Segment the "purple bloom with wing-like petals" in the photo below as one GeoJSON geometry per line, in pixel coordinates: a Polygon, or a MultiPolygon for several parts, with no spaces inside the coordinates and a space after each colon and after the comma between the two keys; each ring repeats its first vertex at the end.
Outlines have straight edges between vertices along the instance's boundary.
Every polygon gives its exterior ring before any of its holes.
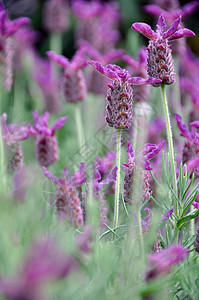
{"type": "MultiPolygon", "coordinates": [[[[163,15],[161,15],[158,20],[156,33],[148,24],[139,22],[133,24],[132,26],[133,30],[142,34],[150,39],[149,44],[147,48],[148,54],[148,62],[147,60],[148,68],[148,72],[149,76],[156,78],[161,79],[163,84],[171,84],[175,81],[174,74],[174,70],[172,56],[169,41],[175,40],[185,36],[191,36],[195,35],[191,30],[184,28],[180,27],[180,22],[181,18],[180,17],[173,22],[171,26],[168,30],[164,32],[164,28],[166,27],[165,21],[163,15]]],[[[161,83],[155,83],[154,86],[159,86],[161,83]]]]}
{"type": "Polygon", "coordinates": [[[41,166],[48,166],[54,163],[58,160],[58,150],[57,139],[55,133],[56,130],[61,128],[65,123],[67,121],[67,117],[62,117],[56,120],[52,127],[50,128],[48,124],[48,120],[50,116],[49,112],[45,112],[40,118],[36,109],[33,113],[34,125],[31,129],[31,133],[36,136],[36,158],[38,162],[41,166]]]}
{"type": "Polygon", "coordinates": [[[83,226],[83,212],[80,201],[79,197],[78,190],[87,179],[86,176],[85,164],[81,163],[80,169],[69,178],[66,178],[67,173],[65,168],[63,171],[63,177],[57,178],[44,167],[43,168],[43,172],[46,177],[57,185],[55,199],[56,213],[60,219],[64,219],[68,215],[72,224],[75,226],[83,226]]]}
{"type": "Polygon", "coordinates": [[[113,1],[107,3],[103,3],[99,1],[94,1],[88,2],[80,0],[75,0],[72,4],[72,9],[75,15],[78,19],[76,30],[76,35],[77,43],[78,47],[82,41],[87,41],[95,48],[102,53],[105,53],[111,49],[115,47],[115,43],[119,40],[120,35],[117,29],[120,19],[120,15],[117,3],[113,1]]]}
{"type": "Polygon", "coordinates": [[[116,65],[109,64],[104,67],[97,61],[89,61],[88,63],[96,68],[100,73],[109,78],[113,80],[113,84],[108,84],[109,89],[107,93],[106,119],[109,126],[113,126],[117,129],[127,129],[130,127],[133,117],[133,106],[132,108],[133,100],[133,90],[131,85],[138,85],[151,84],[156,83],[162,81],[158,79],[151,78],[131,77],[129,72],[125,69],[123,69],[116,65]]]}
{"type": "Polygon", "coordinates": [[[35,241],[31,247],[27,256],[21,267],[15,276],[15,277],[5,278],[7,277],[0,276],[0,294],[11,300],[21,299],[34,300],[42,300],[47,299],[43,291],[43,286],[48,283],[61,279],[66,278],[71,273],[77,270],[79,267],[78,263],[74,257],[70,254],[65,253],[61,251],[56,242],[56,240],[51,238],[47,239],[39,239],[35,241]]]}
{"type": "Polygon", "coordinates": [[[53,32],[57,33],[65,31],[68,28],[69,24],[69,19],[68,12],[69,8],[65,0],[47,0],[44,7],[44,19],[43,17],[44,22],[44,26],[48,31],[52,33],[53,32]]]}
{"type": "Polygon", "coordinates": [[[11,124],[7,126],[6,122],[7,118],[7,115],[8,114],[4,113],[1,118],[2,130],[2,137],[4,144],[7,148],[5,152],[8,160],[8,170],[14,171],[18,171],[22,168],[23,164],[23,154],[21,146],[19,142],[25,140],[29,137],[30,133],[30,126],[22,126],[20,127],[16,124],[11,124]]]}
{"type": "Polygon", "coordinates": [[[162,0],[159,4],[159,6],[154,4],[144,6],[144,10],[149,13],[157,17],[159,17],[161,14],[164,15],[165,19],[169,21],[170,22],[172,22],[181,16],[183,18],[187,17],[195,11],[199,4],[198,1],[193,1],[184,5],[182,8],[178,8],[178,5],[172,7],[169,10],[168,1],[164,8],[161,7],[163,3],[162,4],[163,1],[162,0]]]}
{"type": "Polygon", "coordinates": [[[184,261],[188,254],[188,253],[187,249],[186,249],[180,245],[177,245],[173,244],[168,248],[159,253],[154,253],[149,256],[149,270],[146,275],[147,279],[150,279],[155,278],[159,276],[164,275],[171,272],[172,268],[172,266],[181,262],[184,261]]]}
{"type": "Polygon", "coordinates": [[[185,124],[182,120],[181,116],[177,114],[175,115],[177,122],[177,124],[181,132],[180,136],[182,136],[187,139],[186,140],[184,144],[183,151],[182,162],[187,165],[187,172],[191,171],[191,175],[193,172],[198,179],[199,176],[199,135],[196,131],[197,128],[199,128],[199,121],[195,121],[189,124],[192,126],[193,130],[190,132],[185,124]]]}
{"type": "MultiPolygon", "coordinates": [[[[148,77],[147,70],[147,52],[145,47],[141,47],[138,53],[138,55],[137,60],[128,55],[124,55],[123,58],[123,60],[127,63],[129,67],[128,68],[129,72],[134,76],[138,76],[143,78],[147,78],[148,77]]],[[[134,87],[134,100],[140,102],[138,101],[143,101],[147,99],[149,97],[150,91],[150,86],[146,85],[140,85],[134,87]]]]}
{"type": "MultiPolygon", "coordinates": [[[[152,144],[147,144],[141,149],[141,153],[143,152],[141,159],[144,170],[142,170],[143,172],[142,177],[143,175],[143,193],[142,197],[145,199],[149,199],[149,176],[148,171],[152,169],[150,165],[149,160],[155,157],[163,148],[166,142],[162,140],[158,145],[152,144]]],[[[124,201],[129,203],[131,204],[132,202],[133,190],[133,171],[136,164],[136,159],[140,159],[139,158],[135,156],[133,148],[130,142],[128,142],[128,147],[127,151],[128,157],[128,162],[127,164],[123,164],[125,172],[124,183],[124,201]]]]}
{"type": "Polygon", "coordinates": [[[13,81],[13,65],[14,47],[14,43],[12,38],[13,34],[15,34],[20,27],[30,22],[30,19],[26,17],[21,17],[16,19],[12,21],[8,18],[8,15],[2,4],[1,0],[0,1],[0,53],[0,62],[2,61],[3,62],[5,71],[4,70],[5,83],[7,90],[10,91],[13,81]]]}
{"type": "Polygon", "coordinates": [[[64,97],[66,102],[75,103],[73,102],[81,101],[85,99],[87,90],[86,85],[85,77],[82,71],[83,68],[87,66],[87,62],[84,55],[84,51],[80,48],[75,54],[71,61],[70,62],[67,58],[52,51],[47,51],[47,56],[53,61],[59,65],[64,68],[63,81],[63,83],[62,81],[64,97]]]}

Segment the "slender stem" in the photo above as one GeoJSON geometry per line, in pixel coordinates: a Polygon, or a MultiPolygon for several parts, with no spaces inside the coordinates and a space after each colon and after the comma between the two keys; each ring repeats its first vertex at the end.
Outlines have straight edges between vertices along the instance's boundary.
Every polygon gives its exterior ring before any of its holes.
{"type": "Polygon", "coordinates": [[[143,234],[142,229],[141,216],[140,209],[141,208],[137,207],[137,216],[138,224],[139,234],[140,248],[141,252],[141,256],[143,256],[144,252],[144,245],[143,234]]]}
{"type": "Polygon", "coordinates": [[[52,33],[50,37],[50,50],[56,52],[58,54],[62,54],[62,34],[60,33],[52,33]]]}
{"type": "Polygon", "coordinates": [[[83,128],[81,114],[79,103],[75,103],[75,115],[76,125],[78,138],[79,148],[83,147],[84,145],[84,137],[83,128]]]}
{"type": "MultiPolygon", "coordinates": [[[[169,114],[168,104],[167,101],[165,89],[165,85],[163,83],[161,86],[161,91],[163,104],[166,121],[167,135],[168,143],[169,147],[169,151],[171,166],[174,193],[175,193],[176,197],[178,197],[177,183],[176,172],[175,162],[174,153],[173,140],[172,135],[171,124],[169,114]]],[[[175,201],[174,206],[174,211],[177,217],[178,214],[178,205],[177,201],[175,201]]]]}
{"type": "MultiPolygon", "coordinates": [[[[118,129],[117,132],[117,173],[116,184],[115,191],[114,208],[114,215],[113,224],[113,228],[116,228],[118,226],[119,212],[119,203],[120,185],[120,169],[121,151],[121,129],[118,129]]],[[[114,240],[114,236],[113,234],[113,238],[114,240]]]]}
{"type": "MultiPolygon", "coordinates": [[[[195,219],[191,219],[190,224],[190,231],[192,237],[195,233],[195,219]]],[[[194,209],[194,208],[191,204],[191,209],[190,207],[191,213],[194,209]]]]}

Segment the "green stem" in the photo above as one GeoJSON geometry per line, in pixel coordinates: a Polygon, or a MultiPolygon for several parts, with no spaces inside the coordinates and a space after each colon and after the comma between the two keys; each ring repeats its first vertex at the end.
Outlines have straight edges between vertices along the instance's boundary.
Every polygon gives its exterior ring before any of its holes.
{"type": "MultiPolygon", "coordinates": [[[[173,140],[172,135],[171,124],[169,114],[168,104],[167,101],[165,89],[165,85],[163,83],[161,86],[161,92],[164,110],[165,116],[166,121],[167,135],[169,150],[170,159],[173,184],[174,193],[178,198],[177,180],[176,175],[176,171],[174,153],[173,140]]],[[[178,214],[178,203],[175,199],[174,202],[174,212],[177,218],[178,214]]]]}
{"type": "Polygon", "coordinates": [[[79,148],[83,147],[84,145],[84,137],[83,128],[81,114],[80,107],[79,103],[75,103],[75,115],[76,125],[78,138],[79,148]]]}
{"type": "Polygon", "coordinates": [[[137,207],[137,217],[138,223],[139,235],[140,245],[141,255],[143,258],[144,250],[144,245],[143,234],[142,229],[141,216],[140,209],[141,208],[137,207]]]}
{"type": "Polygon", "coordinates": [[[50,50],[56,52],[58,54],[62,54],[62,34],[60,33],[52,33],[50,37],[50,50]]]}
{"type": "MultiPolygon", "coordinates": [[[[114,215],[113,224],[113,228],[116,228],[118,226],[119,212],[119,203],[120,185],[120,169],[121,151],[121,129],[117,129],[117,173],[116,184],[115,191],[114,208],[114,215]]],[[[114,240],[114,236],[113,234],[113,238],[114,240]]]]}

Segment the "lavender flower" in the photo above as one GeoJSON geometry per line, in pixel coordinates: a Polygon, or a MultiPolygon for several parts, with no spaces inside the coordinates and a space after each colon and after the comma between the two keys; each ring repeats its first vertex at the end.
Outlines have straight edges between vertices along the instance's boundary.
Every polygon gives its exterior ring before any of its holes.
{"type": "MultiPolygon", "coordinates": [[[[153,144],[146,144],[144,147],[144,154],[142,158],[142,164],[144,168],[143,173],[143,185],[144,183],[143,189],[143,193],[142,197],[146,200],[147,198],[148,200],[150,196],[149,189],[149,175],[147,171],[152,170],[150,166],[149,160],[155,157],[163,148],[165,144],[165,141],[160,142],[157,146],[153,144]]],[[[130,142],[128,142],[127,155],[128,153],[128,163],[124,165],[125,174],[124,181],[124,201],[129,203],[131,204],[132,202],[133,190],[133,171],[136,164],[136,158],[134,153],[133,148],[130,142]]]]}
{"type": "MultiPolygon", "coordinates": [[[[180,136],[182,136],[187,139],[186,140],[184,144],[182,159],[183,164],[187,163],[187,172],[191,171],[191,175],[193,172],[198,179],[199,175],[199,135],[195,130],[189,131],[186,125],[182,121],[182,119],[180,115],[176,114],[175,116],[177,121],[177,124],[181,132],[180,136]]],[[[199,128],[199,121],[195,121],[190,124],[192,127],[199,128]]]]}
{"type": "MultiPolygon", "coordinates": [[[[67,214],[69,217],[71,222],[74,226],[78,226],[78,227],[83,225],[83,212],[80,201],[77,188],[82,185],[82,183],[86,182],[85,169],[84,164],[81,164],[80,170],[73,175],[72,177],[67,180],[63,177],[58,178],[53,175],[44,167],[43,168],[43,172],[46,177],[57,185],[57,189],[55,197],[55,201],[56,213],[60,219],[66,218],[67,214]]],[[[66,174],[65,169],[63,172],[65,176],[66,174]]]]}
{"type": "Polygon", "coordinates": [[[8,160],[8,170],[13,171],[17,171],[21,169],[23,165],[23,154],[21,146],[19,142],[24,140],[28,138],[30,134],[30,127],[28,126],[24,126],[20,127],[15,124],[6,125],[7,115],[8,114],[4,113],[1,118],[2,130],[2,138],[5,146],[7,146],[7,147],[5,152],[8,160]]]}
{"type": "Polygon", "coordinates": [[[105,194],[103,190],[103,186],[113,182],[116,182],[116,177],[117,167],[113,168],[109,174],[107,175],[106,179],[102,180],[102,178],[98,169],[96,165],[95,171],[94,169],[93,188],[93,194],[95,198],[99,201],[100,205],[100,226],[102,227],[107,223],[106,218],[106,212],[107,210],[105,206],[106,202],[105,197],[106,199],[105,194]]]}
{"type": "MultiPolygon", "coordinates": [[[[125,62],[129,65],[128,71],[134,76],[138,76],[143,78],[147,78],[147,54],[146,49],[145,47],[141,47],[138,53],[138,56],[137,61],[130,56],[128,55],[124,55],[123,58],[125,62]]],[[[142,85],[140,86],[135,86],[134,89],[134,100],[139,102],[142,101],[146,100],[149,96],[150,92],[150,86],[142,85]]]]}
{"type": "Polygon", "coordinates": [[[184,261],[188,254],[187,250],[180,245],[177,245],[173,244],[168,248],[159,253],[154,253],[149,256],[149,270],[147,273],[146,278],[149,279],[156,278],[159,276],[164,275],[171,272],[172,268],[172,266],[181,262],[184,261]]]}
{"type": "Polygon", "coordinates": [[[13,64],[14,48],[12,39],[12,35],[22,26],[30,22],[30,18],[22,17],[17,19],[13,21],[10,21],[8,17],[7,13],[4,9],[2,4],[0,1],[0,61],[2,61],[4,65],[5,73],[4,71],[5,79],[5,84],[8,91],[10,90],[13,82],[13,64]]]}
{"type": "Polygon", "coordinates": [[[144,79],[139,77],[131,77],[128,71],[119,67],[120,66],[108,64],[107,66],[103,67],[102,64],[96,61],[89,61],[88,63],[95,67],[98,71],[107,77],[113,79],[113,83],[108,85],[109,89],[107,93],[106,119],[109,126],[113,126],[117,129],[127,129],[130,127],[133,116],[133,110],[132,106],[133,102],[133,93],[132,84],[137,85],[149,84],[153,84],[161,81],[157,79],[151,78],[144,79]]]}
{"type": "Polygon", "coordinates": [[[45,110],[50,112],[51,113],[56,113],[60,111],[61,102],[60,100],[59,89],[59,85],[58,78],[56,81],[55,75],[53,71],[52,65],[49,61],[36,57],[35,62],[33,66],[33,71],[32,75],[34,79],[38,84],[43,94],[45,101],[45,110]]]}
{"type": "Polygon", "coordinates": [[[19,270],[15,276],[11,278],[6,278],[1,276],[0,281],[0,294],[11,300],[21,299],[36,300],[41,300],[46,299],[42,286],[48,283],[67,277],[71,273],[78,269],[78,264],[74,257],[61,251],[57,244],[55,239],[41,239],[34,242],[24,262],[19,270]]]}
{"type": "Polygon", "coordinates": [[[117,4],[113,2],[103,4],[98,1],[93,1],[88,3],[85,1],[77,0],[72,2],[72,9],[78,20],[76,32],[77,45],[79,46],[82,40],[89,42],[92,46],[102,53],[104,53],[111,49],[115,47],[115,43],[116,43],[119,37],[119,33],[117,29],[120,18],[120,16],[117,4]]]}
{"type": "MultiPolygon", "coordinates": [[[[124,55],[125,51],[122,49],[111,49],[109,50],[103,54],[101,53],[90,44],[86,41],[82,41],[80,44],[85,53],[88,55],[89,59],[93,60],[98,61],[104,65],[108,64],[109,63],[115,62],[120,59],[124,55]]],[[[110,79],[106,77],[102,76],[94,69],[90,69],[86,74],[86,78],[88,91],[98,94],[106,94],[107,88],[107,84],[110,83],[110,79]]]]}
{"type": "Polygon", "coordinates": [[[63,0],[47,0],[44,7],[44,27],[50,32],[62,32],[66,30],[68,28],[69,24],[69,20],[68,11],[69,9],[65,1],[63,0]]]}
{"type": "Polygon", "coordinates": [[[82,71],[82,68],[86,67],[87,63],[84,56],[84,53],[80,48],[76,53],[70,63],[68,59],[61,55],[59,55],[52,51],[48,51],[47,54],[49,58],[64,68],[63,83],[63,90],[66,103],[67,102],[73,103],[78,101],[82,101],[86,96],[86,84],[85,77],[82,71]]]}
{"type": "Polygon", "coordinates": [[[165,19],[169,21],[170,22],[172,22],[181,16],[183,18],[184,18],[190,15],[195,11],[199,4],[198,1],[193,1],[184,5],[182,8],[179,8],[179,4],[178,1],[174,0],[172,1],[170,1],[170,6],[168,2],[168,1],[158,1],[160,2],[155,5],[156,4],[148,5],[144,6],[144,10],[149,13],[157,17],[159,17],[161,14],[164,15],[165,19]],[[164,3],[164,2],[165,2],[165,6],[164,3]]]}
{"type": "Polygon", "coordinates": [[[55,131],[56,129],[60,129],[65,123],[67,119],[67,117],[62,117],[56,120],[52,127],[50,129],[47,122],[50,116],[48,112],[45,112],[40,118],[36,109],[33,113],[33,116],[35,124],[34,125],[31,129],[31,133],[36,136],[36,158],[38,162],[41,166],[48,166],[51,164],[55,163],[58,159],[58,150],[57,139],[55,135],[55,131]]]}
{"type": "MultiPolygon", "coordinates": [[[[148,53],[147,68],[149,76],[159,79],[161,79],[163,84],[171,84],[175,81],[174,74],[174,70],[172,56],[169,41],[175,40],[185,36],[191,36],[196,35],[192,31],[187,29],[180,26],[180,22],[181,18],[180,17],[174,21],[169,29],[163,33],[163,30],[166,26],[165,21],[163,15],[161,15],[158,20],[156,33],[154,32],[148,24],[144,23],[134,23],[132,26],[133,30],[141,33],[150,39],[149,44],[147,48],[148,53]]],[[[161,83],[155,83],[154,86],[159,86],[161,83]]]]}

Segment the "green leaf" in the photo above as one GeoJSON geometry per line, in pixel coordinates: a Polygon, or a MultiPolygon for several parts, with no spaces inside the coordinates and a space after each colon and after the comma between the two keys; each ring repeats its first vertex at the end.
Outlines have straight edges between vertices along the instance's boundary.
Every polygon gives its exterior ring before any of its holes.
{"type": "Polygon", "coordinates": [[[196,213],[186,216],[182,218],[177,222],[177,226],[180,231],[184,225],[189,221],[196,218],[199,214],[199,209],[196,213]]]}

